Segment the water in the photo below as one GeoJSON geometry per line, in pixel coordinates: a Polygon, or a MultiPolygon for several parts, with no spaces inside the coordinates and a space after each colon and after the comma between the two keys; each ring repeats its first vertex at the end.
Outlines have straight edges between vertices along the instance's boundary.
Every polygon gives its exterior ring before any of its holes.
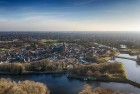
{"type": "MultiPolygon", "coordinates": [[[[139,94],[140,90],[140,89],[128,84],[119,83],[109,82],[111,83],[99,82],[88,82],[76,80],[74,80],[66,79],[68,78],[64,75],[59,75],[61,74],[57,75],[56,74],[54,75],[46,75],[40,74],[42,75],[30,75],[14,76],[0,76],[3,77],[8,78],[12,78],[12,79],[17,81],[22,80],[33,80],[39,82],[41,82],[47,85],[49,88],[51,92],[51,94],[78,94],[83,88],[85,84],[89,84],[94,87],[92,88],[99,87],[108,88],[114,90],[115,90],[123,92],[135,94],[139,94]]],[[[134,81],[140,82],[140,66],[134,61],[124,59],[116,58],[116,61],[119,61],[126,65],[125,66],[128,72],[128,75],[129,79],[133,80],[134,81]]],[[[126,55],[122,54],[120,55],[124,55],[124,56],[126,55]]],[[[128,56],[127,54],[126,56],[128,56]]]]}
{"type": "MultiPolygon", "coordinates": [[[[125,59],[117,58],[116,57],[116,61],[122,62],[124,64],[127,71],[128,77],[129,79],[137,82],[140,83],[140,65],[135,61],[125,59]]],[[[136,56],[131,56],[127,54],[120,54],[120,56],[130,57],[131,58],[135,58],[136,60],[136,56]]]]}

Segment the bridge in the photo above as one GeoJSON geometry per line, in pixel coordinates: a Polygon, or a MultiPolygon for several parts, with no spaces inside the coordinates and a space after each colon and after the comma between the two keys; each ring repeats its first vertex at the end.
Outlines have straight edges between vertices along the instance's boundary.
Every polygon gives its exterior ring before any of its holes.
{"type": "Polygon", "coordinates": [[[116,56],[116,58],[129,59],[127,60],[139,61],[137,59],[133,58],[120,56],[116,56]]]}

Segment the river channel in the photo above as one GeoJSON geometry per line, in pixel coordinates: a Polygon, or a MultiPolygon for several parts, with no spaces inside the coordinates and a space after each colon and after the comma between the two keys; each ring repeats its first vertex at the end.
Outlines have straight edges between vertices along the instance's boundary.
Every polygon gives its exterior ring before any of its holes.
{"type": "MultiPolygon", "coordinates": [[[[50,75],[40,74],[42,75],[30,75],[14,76],[8,76],[4,75],[3,77],[1,74],[1,78],[10,78],[17,81],[26,80],[31,80],[39,82],[46,84],[49,88],[51,92],[51,94],[78,94],[78,92],[80,92],[83,88],[85,84],[89,84],[94,87],[92,88],[99,87],[108,88],[110,89],[119,91],[124,92],[131,94],[140,94],[140,88],[138,88],[128,84],[120,83],[108,82],[110,83],[100,82],[88,82],[76,80],[71,80],[66,77],[66,75],[62,75],[58,74],[60,75],[54,74],[56,75],[52,75],[48,74],[50,75]]],[[[125,59],[117,58],[114,60],[120,62],[124,64],[127,72],[128,78],[139,83],[140,83],[140,65],[135,61],[125,59]]],[[[132,58],[136,58],[136,56],[131,56],[127,54],[120,54],[120,56],[130,57],[132,58]]]]}

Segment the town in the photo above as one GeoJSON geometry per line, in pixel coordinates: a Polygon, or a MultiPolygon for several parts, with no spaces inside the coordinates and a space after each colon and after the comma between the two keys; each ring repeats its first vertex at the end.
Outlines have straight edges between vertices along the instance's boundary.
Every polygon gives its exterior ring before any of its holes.
{"type": "MultiPolygon", "coordinates": [[[[98,37],[99,38],[93,40],[91,36],[89,35],[88,34],[89,38],[85,37],[85,35],[81,34],[75,35],[77,34],[72,34],[57,33],[55,34],[49,33],[50,35],[48,37],[48,33],[43,33],[43,35],[41,35],[42,33],[37,34],[35,33],[28,34],[24,33],[21,34],[17,33],[16,37],[15,34],[7,33],[7,35],[0,36],[0,71],[0,75],[22,76],[31,75],[29,76],[36,75],[49,75],[47,74],[54,75],[62,75],[69,80],[87,81],[105,82],[126,83],[135,87],[140,88],[140,84],[130,79],[127,73],[126,65],[121,61],[116,60],[119,59],[123,60],[124,59],[136,62],[139,65],[140,57],[139,53],[140,55],[139,45],[135,45],[131,46],[131,42],[123,41],[118,41],[121,43],[116,43],[119,42],[114,39],[115,40],[106,40],[107,38],[102,40],[98,37]],[[128,55],[130,57],[122,56],[124,55],[128,55]],[[65,35],[65,38],[60,35],[65,35]],[[57,39],[56,36],[60,36],[57,39]],[[7,36],[12,35],[9,37],[7,36]]],[[[34,82],[31,84],[35,84],[34,82]]],[[[45,88],[44,86],[41,87],[45,88]]],[[[8,80],[3,80],[6,81],[8,80]]],[[[10,82],[12,81],[7,81],[10,82]]]]}
{"type": "Polygon", "coordinates": [[[107,62],[107,60],[112,59],[116,55],[118,51],[116,48],[112,48],[108,46],[102,45],[97,43],[93,43],[91,47],[84,47],[83,45],[79,45],[75,43],[72,43],[60,42],[57,40],[47,40],[43,39],[35,41],[30,41],[26,42],[16,39],[15,39],[11,41],[0,41],[0,63],[29,63],[35,61],[43,60],[44,59],[48,59],[49,61],[60,62],[66,62],[85,63],[96,63],[107,62]],[[100,60],[100,62],[95,62],[97,61],[96,59],[100,60]],[[110,58],[105,58],[107,57],[112,57],[110,58]],[[94,61],[92,60],[95,59],[94,61]]]}

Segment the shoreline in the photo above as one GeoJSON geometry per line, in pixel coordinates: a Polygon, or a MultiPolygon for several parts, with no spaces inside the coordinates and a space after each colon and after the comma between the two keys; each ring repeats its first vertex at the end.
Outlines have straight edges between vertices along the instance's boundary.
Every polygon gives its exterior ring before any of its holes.
{"type": "Polygon", "coordinates": [[[111,78],[110,79],[106,78],[103,79],[99,78],[87,77],[73,76],[71,75],[67,77],[70,79],[75,79],[83,81],[91,81],[104,82],[112,82],[121,83],[125,83],[131,85],[135,87],[140,88],[140,83],[138,83],[126,78],[127,79],[123,79],[111,78]]]}
{"type": "Polygon", "coordinates": [[[127,79],[128,78],[125,79],[111,78],[110,79],[106,78],[102,79],[104,78],[100,78],[88,77],[84,77],[71,75],[67,75],[66,71],[61,71],[57,72],[25,72],[20,74],[6,73],[2,72],[4,73],[0,72],[0,75],[37,75],[48,74],[52,75],[57,74],[59,75],[60,74],[66,75],[67,79],[73,79],[83,81],[90,81],[105,82],[112,82],[121,83],[125,83],[131,85],[135,87],[140,88],[140,84],[131,80],[127,79]]]}
{"type": "Polygon", "coordinates": [[[29,72],[17,73],[4,72],[0,72],[0,75],[24,75],[37,74],[41,74],[39,75],[44,74],[65,74],[67,72],[65,71],[52,72],[35,72],[31,71],[29,72]]]}

